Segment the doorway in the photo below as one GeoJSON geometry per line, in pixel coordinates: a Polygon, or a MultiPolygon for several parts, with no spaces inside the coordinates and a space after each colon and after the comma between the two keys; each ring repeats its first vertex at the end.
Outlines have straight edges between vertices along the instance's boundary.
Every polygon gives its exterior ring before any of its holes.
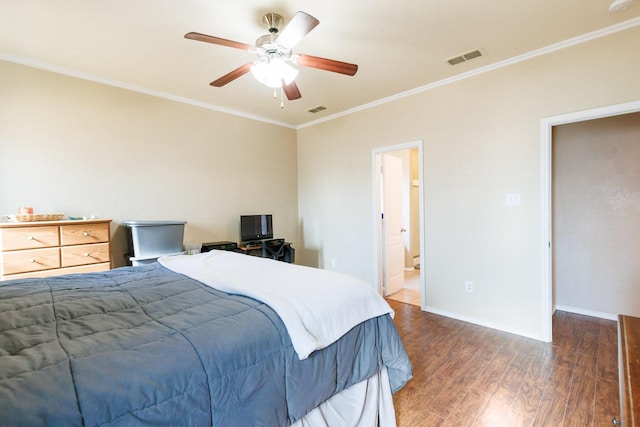
{"type": "Polygon", "coordinates": [[[552,342],[552,317],[555,304],[553,282],[553,232],[552,221],[553,217],[552,194],[552,132],[554,126],[574,123],[631,113],[640,112],[640,101],[633,102],[551,117],[542,120],[541,124],[542,180],[542,198],[541,202],[542,208],[541,240],[542,260],[542,308],[541,312],[542,318],[541,339],[548,342],[552,342]]]}
{"type": "Polygon", "coordinates": [[[552,239],[553,259],[552,264],[554,309],[562,311],[616,321],[618,314],[640,315],[640,286],[637,282],[640,272],[636,257],[640,250],[640,145],[640,112],[555,126],[553,130],[552,153],[552,239]]]}
{"type": "Polygon", "coordinates": [[[424,223],[423,190],[423,168],[422,141],[408,143],[373,149],[372,156],[374,234],[374,258],[376,262],[374,275],[380,294],[395,300],[425,307],[425,299],[424,223]]]}

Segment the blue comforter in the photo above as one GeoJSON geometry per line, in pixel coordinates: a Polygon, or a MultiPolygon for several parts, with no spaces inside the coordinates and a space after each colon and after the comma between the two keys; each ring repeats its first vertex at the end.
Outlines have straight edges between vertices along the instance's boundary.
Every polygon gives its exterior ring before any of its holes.
{"type": "Polygon", "coordinates": [[[388,369],[392,390],[398,390],[411,376],[411,366],[393,323],[388,315],[372,319],[355,327],[337,342],[301,361],[294,351],[287,332],[278,316],[267,306],[253,299],[224,293],[166,269],[158,264],[123,268],[100,273],[0,282],[0,425],[90,425],[287,426],[336,393],[371,376],[384,366],[388,369]]]}

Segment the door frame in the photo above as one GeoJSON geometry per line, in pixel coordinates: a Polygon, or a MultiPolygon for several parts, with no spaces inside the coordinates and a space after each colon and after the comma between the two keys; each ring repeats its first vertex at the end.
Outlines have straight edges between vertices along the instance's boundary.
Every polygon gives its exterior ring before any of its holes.
{"type": "Polygon", "coordinates": [[[553,262],[552,243],[553,234],[552,225],[552,142],[552,130],[554,126],[632,113],[640,112],[640,100],[626,103],[619,104],[543,118],[541,122],[541,239],[541,285],[542,307],[541,311],[542,323],[542,340],[546,342],[552,342],[552,319],[554,308],[552,266],[553,262]]]}
{"type": "Polygon", "coordinates": [[[377,159],[378,155],[394,151],[418,149],[418,167],[419,193],[418,210],[419,208],[420,266],[421,309],[424,310],[426,305],[425,254],[425,226],[424,203],[424,177],[423,140],[417,140],[409,142],[393,145],[380,147],[372,149],[371,165],[372,169],[372,217],[374,242],[373,247],[373,259],[375,260],[373,268],[374,283],[377,285],[378,293],[383,296],[382,282],[381,253],[380,245],[381,239],[378,214],[378,199],[379,201],[377,159]]]}

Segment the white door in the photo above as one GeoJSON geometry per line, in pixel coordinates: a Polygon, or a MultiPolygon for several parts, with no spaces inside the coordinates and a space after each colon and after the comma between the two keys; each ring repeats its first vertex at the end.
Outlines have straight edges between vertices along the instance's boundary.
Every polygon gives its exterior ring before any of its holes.
{"type": "Polygon", "coordinates": [[[404,287],[404,256],[403,221],[402,174],[403,170],[402,159],[384,154],[382,175],[383,183],[383,197],[382,218],[384,242],[383,253],[384,267],[384,295],[391,295],[404,287]]]}

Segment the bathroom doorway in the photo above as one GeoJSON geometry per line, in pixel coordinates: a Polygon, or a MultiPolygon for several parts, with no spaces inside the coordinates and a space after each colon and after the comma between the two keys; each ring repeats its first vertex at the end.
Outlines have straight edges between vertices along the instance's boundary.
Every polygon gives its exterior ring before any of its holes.
{"type": "Polygon", "coordinates": [[[424,244],[422,168],[422,140],[410,143],[384,147],[373,150],[374,204],[375,244],[376,276],[379,292],[385,297],[423,307],[425,303],[424,244]]]}

